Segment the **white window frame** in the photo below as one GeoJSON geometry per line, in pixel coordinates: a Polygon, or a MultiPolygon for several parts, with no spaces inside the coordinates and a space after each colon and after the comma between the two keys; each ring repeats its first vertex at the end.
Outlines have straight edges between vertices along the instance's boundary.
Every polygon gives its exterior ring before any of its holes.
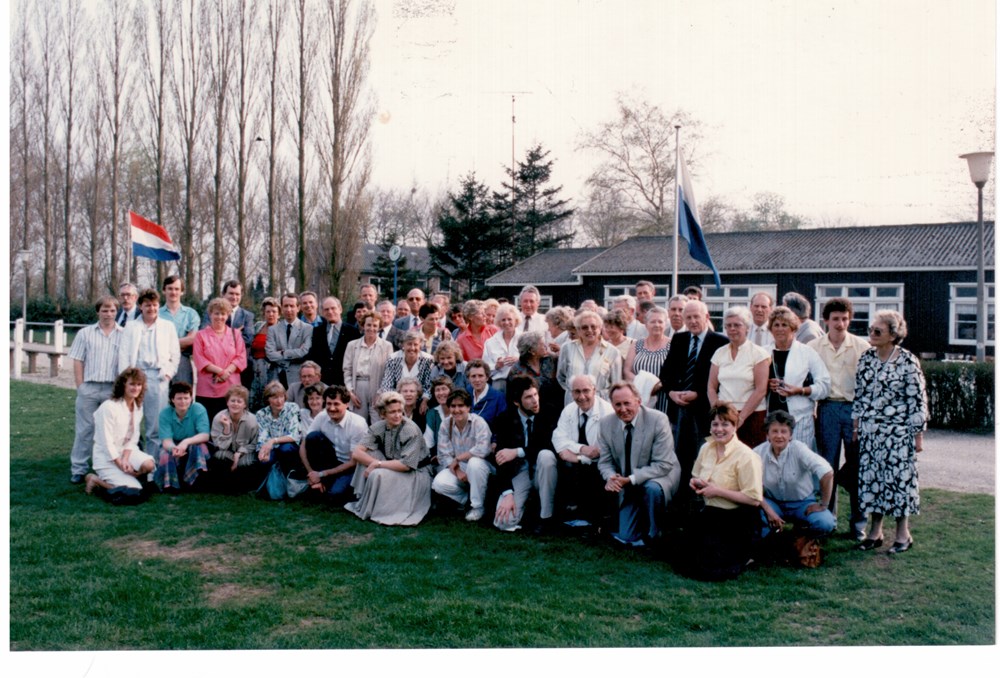
{"type": "Polygon", "coordinates": [[[553,307],[553,295],[543,295],[539,294],[539,303],[538,310],[544,314],[553,307]]]}
{"type": "MultiPolygon", "coordinates": [[[[627,294],[635,297],[635,285],[623,284],[618,284],[614,285],[604,285],[604,305],[607,310],[612,310],[615,298],[627,294]]],[[[666,308],[670,296],[670,284],[654,284],[654,296],[652,300],[656,305],[662,308],[666,308]]]]}
{"type": "Polygon", "coordinates": [[[876,310],[894,310],[902,314],[904,310],[905,294],[905,284],[896,282],[876,283],[865,282],[849,283],[830,282],[832,283],[819,283],[815,285],[813,317],[823,327],[822,309],[826,302],[833,298],[842,297],[851,301],[854,311],[848,332],[860,336],[867,336],[867,329],[876,310]],[[891,295],[879,294],[879,290],[886,290],[890,288],[896,288],[895,293],[891,295]],[[863,288],[868,288],[868,294],[863,296],[856,293],[863,288]]]}
{"type": "Polygon", "coordinates": [[[743,284],[732,284],[719,287],[713,285],[707,286],[702,286],[702,299],[708,308],[710,317],[717,331],[722,331],[722,321],[725,313],[731,306],[744,306],[749,309],[752,298],[759,293],[766,293],[776,299],[777,285],[743,284]]]}
{"type": "MultiPolygon", "coordinates": [[[[972,312],[975,316],[978,300],[977,283],[949,283],[949,344],[964,346],[976,346],[975,327],[973,323],[973,333],[971,338],[967,339],[958,336],[959,323],[958,316],[959,306],[973,306],[972,312]],[[972,290],[972,296],[958,296],[958,290],[972,290]]],[[[994,322],[987,322],[986,346],[995,346],[995,283],[986,283],[986,308],[987,318],[992,318],[994,322]],[[994,339],[990,339],[991,331],[994,335],[994,339]]]]}

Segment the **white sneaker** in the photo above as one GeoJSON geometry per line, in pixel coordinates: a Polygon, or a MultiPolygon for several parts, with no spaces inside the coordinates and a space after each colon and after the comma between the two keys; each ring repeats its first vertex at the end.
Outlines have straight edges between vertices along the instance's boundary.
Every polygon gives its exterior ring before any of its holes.
{"type": "Polygon", "coordinates": [[[467,512],[465,516],[465,520],[471,522],[476,522],[482,519],[484,514],[483,508],[477,508],[473,507],[467,512]]]}

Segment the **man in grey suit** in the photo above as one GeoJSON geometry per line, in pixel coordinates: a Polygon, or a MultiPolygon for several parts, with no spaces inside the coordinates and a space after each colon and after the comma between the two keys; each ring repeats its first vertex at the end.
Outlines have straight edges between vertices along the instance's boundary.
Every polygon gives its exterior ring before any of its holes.
{"type": "Polygon", "coordinates": [[[642,546],[648,543],[657,544],[661,537],[661,525],[664,513],[680,484],[680,466],[674,450],[673,439],[668,418],[662,412],[642,406],[639,392],[632,383],[618,382],[611,387],[609,394],[614,413],[601,418],[598,445],[600,452],[598,468],[606,483],[605,490],[619,494],[619,532],[613,536],[619,541],[630,546],[642,546]]]}
{"type": "Polygon", "coordinates": [[[310,324],[298,319],[299,305],[298,296],[286,292],[281,299],[282,318],[268,330],[265,346],[265,355],[268,361],[277,366],[279,370],[279,378],[283,380],[287,386],[299,381],[299,370],[311,348],[313,328],[310,324]]]}

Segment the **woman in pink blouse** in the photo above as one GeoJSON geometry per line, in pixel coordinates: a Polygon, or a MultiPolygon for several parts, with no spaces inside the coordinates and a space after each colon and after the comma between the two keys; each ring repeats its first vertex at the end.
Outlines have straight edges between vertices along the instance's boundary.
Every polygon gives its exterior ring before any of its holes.
{"type": "Polygon", "coordinates": [[[230,387],[240,385],[240,374],[247,366],[246,347],[239,333],[225,324],[232,311],[232,307],[224,298],[216,298],[209,303],[207,309],[210,320],[209,326],[199,331],[195,336],[193,348],[193,359],[197,375],[196,400],[206,407],[210,421],[219,412],[226,408],[226,395],[230,387]]]}

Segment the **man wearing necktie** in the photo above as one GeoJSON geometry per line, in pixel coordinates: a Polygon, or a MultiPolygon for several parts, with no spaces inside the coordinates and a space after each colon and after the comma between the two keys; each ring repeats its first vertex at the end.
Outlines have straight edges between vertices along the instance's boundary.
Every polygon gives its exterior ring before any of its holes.
{"type": "Polygon", "coordinates": [[[141,315],[141,310],[137,304],[138,290],[134,284],[127,282],[120,285],[118,297],[120,304],[116,316],[116,323],[120,326],[124,327],[128,321],[133,320],[141,315]]]}
{"type": "Polygon", "coordinates": [[[311,346],[308,359],[320,365],[321,381],[328,386],[345,385],[343,366],[345,353],[348,342],[360,338],[361,334],[356,326],[342,322],[342,303],[335,297],[329,296],[323,299],[320,310],[321,322],[313,328],[311,346]]]}
{"type": "Polygon", "coordinates": [[[491,427],[496,433],[495,465],[501,496],[498,502],[494,524],[499,530],[512,531],[519,528],[532,487],[538,491],[540,508],[539,513],[540,518],[535,530],[538,534],[552,530],[556,481],[556,457],[552,449],[552,434],[556,420],[550,412],[542,411],[537,383],[532,376],[520,375],[507,382],[507,394],[509,402],[518,406],[510,407],[497,417],[491,427]]]}
{"type": "Polygon", "coordinates": [[[299,304],[299,297],[292,293],[285,293],[281,299],[282,319],[268,329],[265,350],[266,359],[278,368],[280,378],[289,385],[299,380],[299,369],[309,353],[311,347],[313,328],[298,318],[299,304]]]}
{"type": "Polygon", "coordinates": [[[668,418],[660,412],[642,405],[638,391],[632,383],[619,382],[612,386],[609,393],[614,413],[601,419],[598,441],[600,452],[598,468],[605,483],[605,490],[618,496],[618,532],[612,535],[619,541],[630,546],[656,545],[661,540],[663,515],[680,486],[681,468],[675,452],[668,418]]]}
{"type": "Polygon", "coordinates": [[[604,514],[605,503],[604,483],[597,466],[599,454],[598,440],[601,418],[613,414],[612,404],[598,396],[594,378],[588,374],[579,374],[570,379],[570,387],[573,401],[564,407],[552,437],[553,447],[559,456],[558,473],[558,490],[561,503],[565,503],[569,514],[593,524],[604,514]]]}
{"type": "Polygon", "coordinates": [[[523,321],[520,329],[525,332],[530,331],[540,332],[544,335],[548,328],[544,315],[538,312],[540,301],[540,294],[538,289],[534,286],[529,285],[523,288],[519,295],[519,307],[523,317],[523,321]]]}
{"type": "Polygon", "coordinates": [[[676,452],[682,467],[682,484],[686,486],[693,465],[705,437],[709,435],[710,422],[708,416],[710,405],[707,395],[707,388],[712,356],[720,347],[729,343],[728,337],[720,333],[709,331],[708,307],[701,301],[692,300],[685,305],[683,315],[686,331],[676,333],[671,341],[667,357],[662,365],[659,377],[662,389],[666,390],[669,398],[667,412],[671,423],[676,452]]]}
{"type": "Polygon", "coordinates": [[[773,348],[774,340],[768,328],[769,317],[774,305],[773,299],[767,292],[758,292],[751,297],[750,308],[753,320],[753,325],[750,329],[749,339],[753,343],[766,349],[773,348]]]}

